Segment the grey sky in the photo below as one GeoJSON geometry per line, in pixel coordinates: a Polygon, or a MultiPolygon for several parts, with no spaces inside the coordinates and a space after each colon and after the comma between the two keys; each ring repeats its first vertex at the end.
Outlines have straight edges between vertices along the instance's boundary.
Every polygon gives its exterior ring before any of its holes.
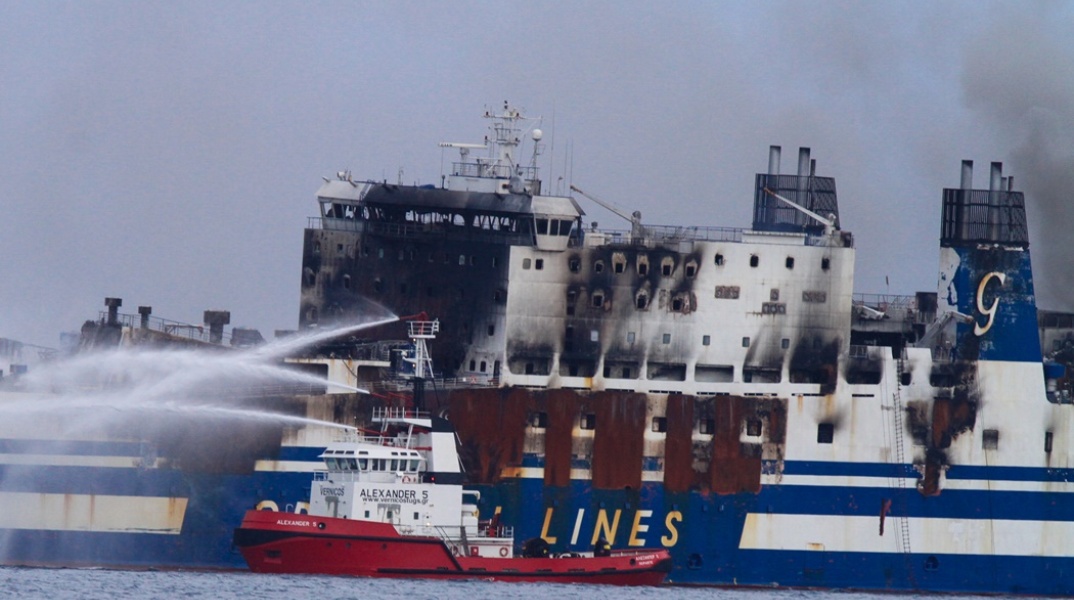
{"type": "MultiPolygon", "coordinates": [[[[1074,205],[1066,196],[1074,186],[1074,42],[1067,31],[1074,22],[1074,3],[790,2],[381,2],[369,3],[293,2],[0,2],[0,336],[54,347],[60,331],[75,330],[113,295],[124,298],[124,313],[152,304],[156,316],[198,323],[205,308],[232,310],[232,324],[258,327],[265,333],[297,326],[302,232],[321,178],[346,168],[364,178],[439,182],[441,141],[479,141],[485,130],[480,112],[506,99],[545,119],[546,142],[555,142],[549,184],[562,173],[568,143],[573,149],[573,183],[622,206],[641,210],[650,224],[750,225],[753,174],[766,169],[769,144],[784,146],[784,172],[791,172],[799,145],[811,146],[820,174],[837,178],[843,227],[857,235],[857,292],[904,293],[935,289],[941,188],[957,186],[961,159],[975,160],[977,187],[987,186],[987,162],[999,159],[1029,199],[1036,285],[1041,306],[1074,310],[1070,253],[1074,205]]],[[[622,229],[616,218],[581,199],[592,221],[622,229]]]]}

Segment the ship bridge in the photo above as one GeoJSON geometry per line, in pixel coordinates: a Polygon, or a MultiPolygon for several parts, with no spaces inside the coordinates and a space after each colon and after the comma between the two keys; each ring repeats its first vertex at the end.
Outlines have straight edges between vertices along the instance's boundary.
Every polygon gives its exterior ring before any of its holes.
{"type": "Polygon", "coordinates": [[[325,182],[317,194],[321,212],[320,223],[311,223],[309,227],[412,238],[446,238],[464,240],[499,238],[500,242],[511,245],[532,245],[544,250],[563,250],[568,247],[571,236],[580,232],[583,210],[569,197],[463,191],[425,186],[421,187],[369,182],[352,182],[344,176],[339,180],[325,182]]]}

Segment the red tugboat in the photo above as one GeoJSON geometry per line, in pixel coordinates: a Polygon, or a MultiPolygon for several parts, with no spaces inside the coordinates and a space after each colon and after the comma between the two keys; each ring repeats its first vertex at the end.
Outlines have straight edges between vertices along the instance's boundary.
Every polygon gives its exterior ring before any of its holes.
{"type": "Polygon", "coordinates": [[[372,419],[383,428],[375,433],[354,433],[354,439],[331,444],[322,455],[328,470],[316,473],[312,486],[309,515],[249,510],[233,540],[254,572],[450,579],[482,579],[506,581],[656,585],[663,582],[671,565],[668,550],[610,550],[605,542],[598,542],[593,552],[550,555],[547,544],[540,538],[527,541],[516,557],[512,529],[477,519],[478,492],[464,490],[453,428],[445,419],[402,409],[377,409],[372,419]]]}
{"type": "MultiPolygon", "coordinates": [[[[455,431],[446,419],[400,408],[374,409],[372,421],[380,424],[380,431],[355,432],[353,438],[329,445],[321,456],[328,469],[314,474],[308,515],[249,510],[233,538],[250,568],[256,572],[448,579],[483,579],[505,581],[655,585],[662,583],[672,567],[668,550],[613,550],[601,539],[591,552],[550,555],[548,543],[539,537],[523,543],[521,556],[515,556],[513,530],[492,520],[481,522],[478,517],[479,492],[465,490],[455,431]]],[[[406,359],[414,364],[415,402],[420,407],[421,381],[432,371],[425,340],[435,338],[440,322],[425,320],[424,314],[409,322],[410,336],[414,341],[415,357],[406,359]]]]}

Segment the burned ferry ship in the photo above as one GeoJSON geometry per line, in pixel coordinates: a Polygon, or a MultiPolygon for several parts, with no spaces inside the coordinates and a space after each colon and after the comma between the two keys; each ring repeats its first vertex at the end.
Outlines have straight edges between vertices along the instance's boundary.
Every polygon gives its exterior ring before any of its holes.
{"type": "MultiPolygon", "coordinates": [[[[290,414],[361,427],[378,404],[421,404],[448,417],[456,429],[469,486],[480,492],[480,515],[513,528],[518,539],[543,538],[554,552],[581,551],[603,538],[617,548],[664,546],[675,561],[668,581],[685,584],[1049,594],[1074,594],[1074,564],[1063,542],[1074,523],[1070,461],[1073,415],[1064,369],[1051,356],[1071,346],[1070,320],[1037,318],[1023,196],[993,162],[988,189],[973,189],[973,163],[963,162],[960,187],[942,190],[938,290],[905,297],[854,294],[854,237],[841,227],[834,178],[818,176],[807,149],[800,150],[795,175],[781,173],[781,149],[770,148],[767,172],[756,175],[751,228],[653,226],[622,210],[630,231],[602,231],[585,225],[579,200],[545,193],[535,165],[541,133],[507,105],[485,115],[492,124],[484,144],[441,144],[461,154],[437,187],[357,180],[344,171],[317,192],[320,213],[305,229],[299,328],[318,331],[363,319],[382,306],[399,315],[424,312],[441,322],[430,360],[439,372],[418,398],[382,380],[398,360],[402,331],[385,325],[368,344],[341,339],[302,352],[290,362],[373,394],[311,393],[247,400],[290,414]],[[535,147],[528,167],[520,152],[528,138],[535,147]]],[[[163,519],[158,530],[141,529],[133,512],[119,525],[36,517],[31,526],[5,525],[5,562],[241,567],[241,557],[228,547],[230,533],[250,506],[299,513],[331,429],[261,425],[257,430],[205,432],[193,446],[172,430],[122,442],[89,442],[41,451],[41,440],[8,441],[6,470],[28,468],[26,454],[51,462],[48,494],[121,507],[133,497],[144,514],[163,519]],[[192,448],[226,446],[227,464],[192,448]]],[[[0,477],[0,499],[27,502],[42,484],[0,477]]],[[[138,330],[111,314],[93,334],[115,330],[138,330]]]]}
{"type": "Polygon", "coordinates": [[[834,178],[817,176],[808,149],[800,149],[797,174],[781,174],[779,147],[770,148],[768,172],[756,176],[752,228],[649,227],[634,213],[629,233],[585,229],[579,204],[571,197],[545,195],[534,168],[515,155],[525,135],[520,114],[507,107],[490,117],[489,156],[471,160],[468,144],[439,188],[339,180],[325,182],[318,194],[322,213],[305,232],[301,326],[351,319],[370,299],[402,314],[425,310],[444,321],[432,359],[447,375],[485,385],[447,391],[443,406],[458,429],[471,482],[482,492],[483,510],[565,552],[604,537],[619,547],[663,544],[676,560],[670,579],[676,583],[1061,594],[1074,592],[1073,565],[1064,541],[1072,525],[1070,439],[1074,408],[1054,389],[1063,369],[1043,360],[1034,295],[1023,196],[994,162],[988,189],[973,189],[972,162],[963,162],[960,187],[943,190],[938,290],[909,297],[854,296],[854,237],[840,227],[834,178]]]}

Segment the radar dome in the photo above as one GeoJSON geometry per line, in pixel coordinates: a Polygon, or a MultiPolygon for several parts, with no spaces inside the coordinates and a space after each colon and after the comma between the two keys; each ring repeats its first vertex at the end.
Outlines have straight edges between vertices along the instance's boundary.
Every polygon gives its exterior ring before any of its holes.
{"type": "Polygon", "coordinates": [[[531,134],[534,141],[538,141],[542,139],[543,135],[543,133],[541,129],[534,129],[531,134]]]}

